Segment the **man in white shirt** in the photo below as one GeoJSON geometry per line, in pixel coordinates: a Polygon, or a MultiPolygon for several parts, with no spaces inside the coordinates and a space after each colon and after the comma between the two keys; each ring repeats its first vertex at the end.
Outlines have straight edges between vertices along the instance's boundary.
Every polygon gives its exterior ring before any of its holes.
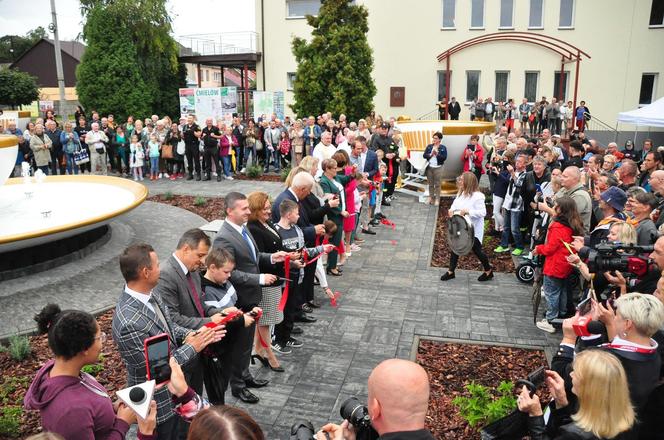
{"type": "Polygon", "coordinates": [[[332,158],[333,155],[336,151],[336,149],[332,143],[332,133],[326,131],[321,134],[321,142],[314,148],[313,152],[313,156],[318,159],[318,170],[315,177],[320,177],[323,172],[321,165],[323,160],[332,158]]]}
{"type": "Polygon", "coordinates": [[[354,143],[356,136],[355,132],[348,130],[350,129],[345,129],[346,133],[345,134],[345,140],[342,142],[337,146],[337,150],[341,150],[346,151],[350,156],[352,146],[354,143]]]}

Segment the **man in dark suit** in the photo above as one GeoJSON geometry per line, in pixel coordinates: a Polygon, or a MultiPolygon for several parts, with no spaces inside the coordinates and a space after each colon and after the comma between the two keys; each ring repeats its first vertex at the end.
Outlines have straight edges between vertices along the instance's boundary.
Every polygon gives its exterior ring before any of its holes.
{"type": "MultiPolygon", "coordinates": [[[[197,329],[210,322],[219,323],[223,318],[220,311],[205,305],[201,298],[202,293],[200,275],[197,270],[203,266],[210,246],[210,238],[201,229],[192,229],[185,232],[178,242],[177,249],[166,261],[161,264],[159,282],[154,290],[169,308],[173,321],[180,326],[191,329],[197,329]]],[[[199,395],[203,393],[203,370],[200,358],[191,362],[184,369],[187,382],[199,395]]]]}
{"type": "MultiPolygon", "coordinates": [[[[127,370],[127,386],[132,386],[146,381],[146,365],[144,349],[144,339],[164,333],[169,337],[171,354],[180,365],[184,366],[197,358],[197,354],[208,345],[221,340],[225,333],[222,326],[212,329],[202,326],[196,333],[175,323],[171,317],[171,313],[158,294],[153,294],[152,290],[158,283],[160,272],[158,257],[151,246],[146,244],[134,244],[125,249],[120,257],[120,268],[126,283],[124,290],[118,302],[112,324],[113,339],[116,343],[127,370]]],[[[184,421],[174,414],[172,399],[167,387],[162,387],[155,392],[154,399],[157,404],[157,438],[162,439],[186,439],[187,426],[184,421]]]]}
{"type": "MultiPolygon", "coordinates": [[[[273,254],[259,253],[256,243],[246,227],[250,212],[246,196],[237,192],[230,192],[225,196],[226,217],[213,243],[213,247],[221,247],[230,252],[235,261],[235,268],[231,275],[230,280],[237,292],[238,298],[235,306],[246,313],[250,311],[259,304],[262,296],[261,287],[274,283],[277,279],[276,275],[260,272],[275,263],[284,261],[287,252],[281,251],[273,254]]],[[[233,363],[230,367],[231,375],[230,382],[232,394],[247,403],[257,403],[260,399],[248,390],[248,387],[258,388],[267,385],[269,381],[253,379],[249,370],[249,365],[255,329],[254,323],[238,332],[232,355],[233,363]]]]}
{"type": "Polygon", "coordinates": [[[451,121],[452,120],[458,120],[460,115],[461,109],[459,102],[458,101],[457,102],[455,97],[452,97],[450,102],[448,105],[448,113],[451,121]]]}

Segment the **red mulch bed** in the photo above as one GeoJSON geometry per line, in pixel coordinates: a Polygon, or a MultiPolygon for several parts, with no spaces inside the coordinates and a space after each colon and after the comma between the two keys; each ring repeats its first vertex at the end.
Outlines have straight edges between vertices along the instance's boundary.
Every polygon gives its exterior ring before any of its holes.
{"type": "Polygon", "coordinates": [[[204,197],[184,195],[172,195],[168,196],[164,194],[154,196],[150,196],[147,200],[155,202],[164,203],[184,209],[194,213],[202,217],[208,221],[223,218],[225,207],[224,199],[215,197],[204,197]],[[196,200],[204,200],[204,203],[196,204],[196,200]]]}
{"type": "Polygon", "coordinates": [[[236,174],[233,179],[240,180],[263,181],[278,182],[282,182],[281,176],[274,174],[263,174],[257,177],[250,177],[244,174],[236,174]]]}
{"type": "MultiPolygon", "coordinates": [[[[465,440],[473,440],[481,438],[477,427],[473,428],[459,415],[457,407],[452,404],[452,400],[458,395],[467,395],[464,386],[472,381],[493,389],[499,385],[501,381],[513,381],[526,378],[527,374],[548,363],[543,351],[517,348],[449,343],[421,340],[419,345],[416,361],[429,373],[431,392],[426,424],[436,439],[465,440]]],[[[547,400],[546,394],[543,400],[547,400]]]]}
{"type": "MultiPolygon", "coordinates": [[[[440,204],[432,253],[431,265],[434,267],[440,267],[447,268],[449,264],[450,249],[447,240],[447,224],[448,212],[453,200],[452,198],[442,198],[440,204]]],[[[491,236],[489,233],[493,230],[492,209],[492,205],[487,205],[487,216],[484,218],[489,220],[489,227],[485,229],[483,249],[495,271],[498,272],[515,273],[515,268],[510,253],[497,254],[492,251],[500,244],[500,238],[491,236]]],[[[458,269],[479,271],[483,270],[481,263],[472,252],[467,255],[459,258],[458,269]]]]}
{"type": "MultiPolygon", "coordinates": [[[[36,372],[47,361],[54,357],[48,346],[47,335],[30,337],[31,354],[27,358],[20,362],[12,359],[8,353],[0,353],[0,394],[7,389],[6,380],[18,381],[18,385],[13,392],[9,393],[5,402],[0,402],[0,409],[9,406],[22,406],[24,396],[36,372]]],[[[104,386],[115,401],[114,393],[126,385],[126,370],[117,348],[111,337],[112,333],[111,326],[113,315],[113,309],[97,317],[101,330],[106,333],[108,339],[102,351],[104,358],[102,370],[95,374],[97,380],[104,386]]],[[[21,420],[19,437],[23,438],[41,432],[41,425],[38,411],[24,411],[21,420]]],[[[10,438],[0,434],[0,439],[10,438]]]]}

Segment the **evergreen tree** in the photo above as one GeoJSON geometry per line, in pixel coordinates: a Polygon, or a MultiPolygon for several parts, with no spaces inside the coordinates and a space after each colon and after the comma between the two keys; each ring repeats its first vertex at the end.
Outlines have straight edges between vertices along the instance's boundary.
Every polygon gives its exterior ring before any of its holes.
{"type": "Polygon", "coordinates": [[[373,99],[376,93],[376,88],[372,77],[373,63],[372,50],[369,46],[366,37],[368,30],[368,12],[365,6],[351,4],[351,0],[324,0],[321,4],[318,16],[306,16],[307,22],[313,28],[311,43],[299,37],[293,38],[292,49],[298,65],[294,87],[295,102],[291,107],[298,116],[318,115],[328,110],[336,115],[345,113],[351,121],[365,117],[373,108],[373,99]]]}
{"type": "Polygon", "coordinates": [[[151,97],[136,59],[137,53],[132,39],[132,35],[122,15],[100,8],[93,8],[88,11],[86,23],[84,27],[84,35],[88,45],[76,72],[78,97],[84,107],[97,110],[102,114],[112,113],[122,120],[130,114],[138,116],[147,115],[151,112],[151,97]]]}
{"type": "Polygon", "coordinates": [[[0,68],[0,104],[8,105],[13,108],[20,105],[27,105],[39,99],[39,88],[36,82],[36,78],[26,73],[14,69],[0,68]]]}

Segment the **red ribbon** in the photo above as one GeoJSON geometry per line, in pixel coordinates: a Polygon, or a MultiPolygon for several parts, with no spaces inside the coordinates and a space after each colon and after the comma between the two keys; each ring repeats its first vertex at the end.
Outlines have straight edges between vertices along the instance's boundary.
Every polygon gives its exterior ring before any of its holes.
{"type": "MultiPolygon", "coordinates": [[[[267,348],[269,346],[268,345],[261,335],[260,331],[256,333],[258,333],[259,341],[261,345],[263,348],[267,348]]],[[[263,313],[262,310],[258,312],[254,319],[255,319],[256,326],[259,326],[259,321],[262,316],[263,313]]]]}
{"type": "Polygon", "coordinates": [[[392,160],[388,160],[388,179],[390,183],[392,182],[393,178],[393,164],[392,160]]]}
{"type": "Polygon", "coordinates": [[[655,353],[656,349],[655,348],[647,349],[630,345],[618,344],[611,343],[606,345],[609,348],[615,349],[617,350],[633,352],[643,354],[651,354],[655,353]]]}
{"type": "Polygon", "coordinates": [[[382,218],[380,221],[382,225],[390,226],[394,231],[396,227],[394,223],[385,218],[382,218]]]}
{"type": "Polygon", "coordinates": [[[290,259],[290,255],[286,254],[284,262],[284,271],[285,285],[280,302],[278,308],[282,313],[285,308],[289,293],[289,283],[290,259]]]}
{"type": "Polygon", "coordinates": [[[337,291],[335,291],[332,298],[330,298],[330,305],[333,307],[337,307],[337,302],[340,297],[341,297],[341,293],[337,291]]]}

